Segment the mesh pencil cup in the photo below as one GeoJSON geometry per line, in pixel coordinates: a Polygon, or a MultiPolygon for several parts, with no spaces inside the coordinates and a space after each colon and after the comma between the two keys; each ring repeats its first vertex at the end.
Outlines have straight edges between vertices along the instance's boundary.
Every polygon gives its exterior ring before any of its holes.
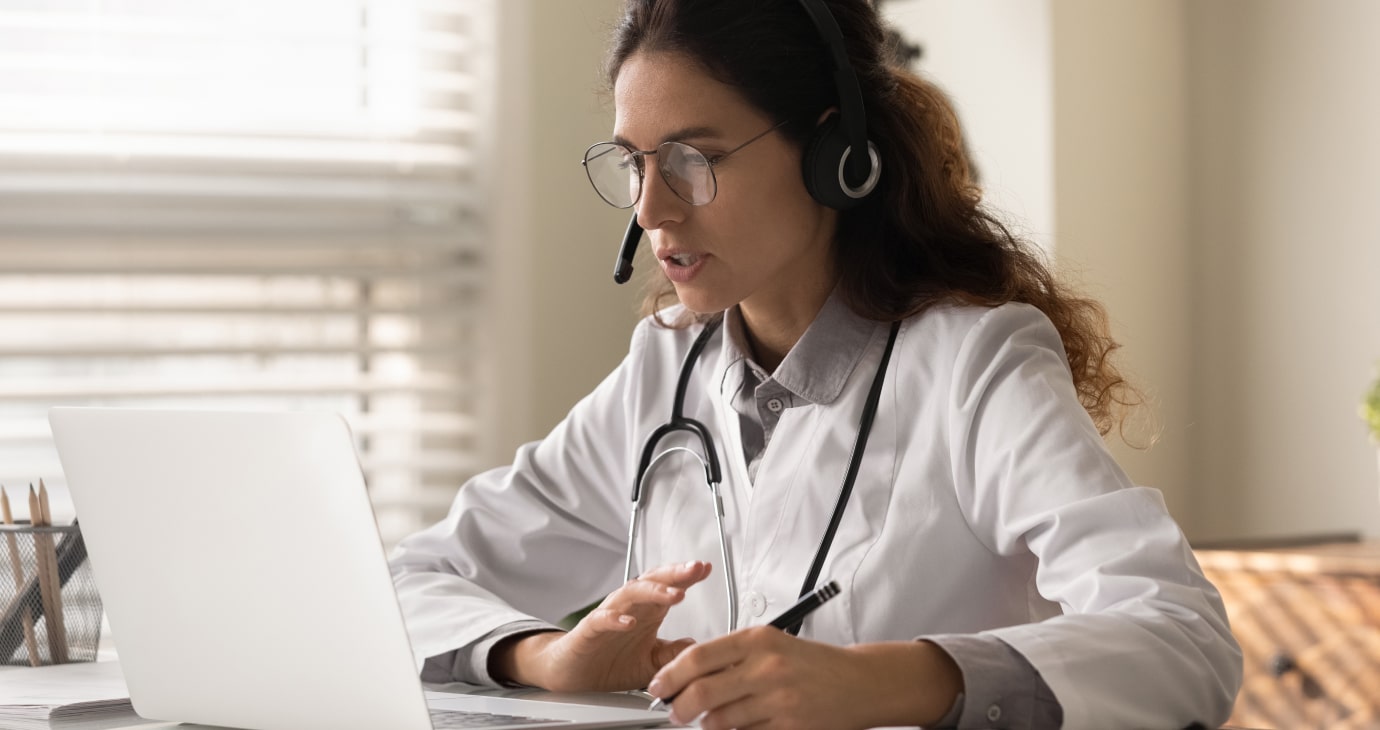
{"type": "Polygon", "coordinates": [[[22,523],[0,526],[0,664],[31,666],[95,660],[101,628],[102,606],[78,525],[36,527],[22,523]]]}

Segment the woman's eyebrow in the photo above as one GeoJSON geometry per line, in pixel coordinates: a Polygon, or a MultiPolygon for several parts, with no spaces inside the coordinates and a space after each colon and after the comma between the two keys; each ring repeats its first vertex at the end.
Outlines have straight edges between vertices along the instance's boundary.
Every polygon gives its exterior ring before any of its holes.
{"type": "MultiPolygon", "coordinates": [[[[722,137],[722,132],[715,128],[707,126],[697,126],[680,129],[662,138],[661,143],[683,141],[689,139],[716,139],[722,137]]],[[[636,148],[628,139],[620,135],[615,135],[612,141],[631,148],[636,148]]]]}

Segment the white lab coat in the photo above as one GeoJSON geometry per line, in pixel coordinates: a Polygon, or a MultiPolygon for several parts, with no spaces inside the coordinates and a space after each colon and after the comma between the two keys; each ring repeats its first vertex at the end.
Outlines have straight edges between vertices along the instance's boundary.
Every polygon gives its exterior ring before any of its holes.
{"type": "MultiPolygon", "coordinates": [[[[1171,727],[1225,721],[1240,683],[1241,659],[1217,591],[1205,580],[1157,490],[1131,485],[1076,398],[1058,334],[1044,314],[1026,304],[991,308],[942,306],[906,321],[900,330],[858,478],[822,576],[839,582],[843,594],[811,616],[800,635],[841,645],[951,633],[985,633],[999,637],[1027,658],[1059,698],[1066,728],[1171,727]]],[[[395,581],[419,657],[434,656],[469,644],[505,623],[536,617],[552,621],[621,585],[632,482],[645,437],[669,418],[679,367],[699,328],[668,330],[644,322],[635,329],[628,357],[543,440],[520,448],[513,465],[484,473],[462,487],[446,520],[402,543],[393,558],[395,581]]],[[[728,405],[743,367],[727,361],[720,331],[698,361],[685,403],[686,415],[704,422],[717,439],[742,625],[763,624],[793,602],[837,498],[862,408],[886,340],[887,326],[880,323],[838,399],[784,410],[752,485],[747,478],[737,416],[728,405]]],[[[700,465],[678,457],[655,474],[637,554],[641,569],[697,557],[724,569],[700,465]]],[[[708,639],[727,631],[724,590],[717,571],[668,615],[661,636],[708,639]]]]}

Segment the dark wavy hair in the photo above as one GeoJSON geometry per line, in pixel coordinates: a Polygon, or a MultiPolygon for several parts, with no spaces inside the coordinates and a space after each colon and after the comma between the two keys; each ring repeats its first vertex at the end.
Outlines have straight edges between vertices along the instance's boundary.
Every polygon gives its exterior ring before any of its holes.
{"type": "MultiPolygon", "coordinates": [[[[1120,346],[1111,338],[1106,312],[1097,301],[1080,296],[1056,279],[1036,247],[1018,239],[982,205],[958,121],[947,96],[930,82],[894,64],[896,35],[889,35],[870,0],[826,0],[844,36],[848,56],[858,78],[866,110],[868,138],[875,143],[884,165],[877,190],[858,206],[841,214],[834,242],[838,291],[847,305],[860,316],[883,322],[913,316],[936,304],[948,302],[993,307],[1009,302],[1025,302],[1038,308],[1053,322],[1062,340],[1079,398],[1103,435],[1125,423],[1130,407],[1144,403],[1144,397],[1122,376],[1109,357],[1120,346]]],[[[825,45],[798,0],[628,0],[613,35],[605,71],[611,88],[623,64],[636,52],[671,52],[695,60],[713,78],[732,87],[771,119],[786,120],[782,133],[803,148],[822,112],[838,103],[825,45]]],[[[676,298],[672,284],[659,272],[650,283],[644,310],[653,317],[676,298]]],[[[664,326],[688,326],[694,317],[668,323],[658,319],[664,326]]]]}

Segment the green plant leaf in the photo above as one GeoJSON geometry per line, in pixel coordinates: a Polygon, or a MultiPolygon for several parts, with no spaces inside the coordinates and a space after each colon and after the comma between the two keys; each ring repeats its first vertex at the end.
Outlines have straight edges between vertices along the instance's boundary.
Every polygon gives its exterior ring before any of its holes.
{"type": "Polygon", "coordinates": [[[1371,438],[1380,444],[1380,370],[1378,370],[1376,379],[1363,400],[1360,409],[1360,417],[1366,421],[1369,427],[1371,438]]]}

